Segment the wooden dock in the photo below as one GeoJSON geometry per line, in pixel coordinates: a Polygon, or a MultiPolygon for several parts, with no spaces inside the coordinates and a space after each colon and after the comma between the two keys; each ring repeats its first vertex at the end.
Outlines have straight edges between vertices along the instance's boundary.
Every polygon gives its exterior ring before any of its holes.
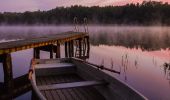
{"type": "Polygon", "coordinates": [[[79,32],[70,32],[72,31],[69,32],[61,33],[53,35],[51,35],[44,37],[34,38],[21,40],[13,41],[2,43],[0,43],[0,54],[2,54],[14,52],[21,50],[23,50],[33,48],[39,47],[46,46],[53,44],[60,44],[74,40],[83,38],[89,35],[87,33],[79,32]]]}
{"type": "Polygon", "coordinates": [[[50,52],[50,57],[51,59],[55,57],[53,57],[54,52],[56,54],[55,58],[60,58],[61,53],[60,52],[60,45],[64,45],[65,49],[65,56],[66,58],[71,57],[75,57],[84,59],[89,57],[90,44],[89,43],[89,36],[87,33],[83,32],[77,32],[69,31],[69,32],[54,34],[56,35],[51,35],[35,38],[25,39],[21,40],[13,41],[8,42],[0,43],[0,63],[4,64],[3,65],[4,75],[4,85],[6,92],[9,96],[10,97],[12,97],[13,93],[12,91],[11,93],[11,88],[15,87],[14,86],[13,76],[12,71],[12,61],[11,54],[12,52],[16,52],[22,50],[30,49],[33,48],[33,56],[35,59],[39,59],[40,57],[40,50],[50,52]]]}

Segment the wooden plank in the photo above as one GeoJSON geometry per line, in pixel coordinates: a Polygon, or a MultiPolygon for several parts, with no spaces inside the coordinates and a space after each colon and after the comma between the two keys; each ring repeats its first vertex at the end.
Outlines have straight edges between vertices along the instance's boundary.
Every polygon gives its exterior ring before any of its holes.
{"type": "Polygon", "coordinates": [[[60,63],[56,64],[42,64],[39,66],[35,66],[35,72],[37,76],[46,76],[57,75],[68,74],[75,73],[76,72],[76,68],[73,64],[67,63],[69,64],[65,63],[60,63]]]}
{"type": "MultiPolygon", "coordinates": [[[[68,89],[67,90],[69,94],[70,94],[73,99],[74,100],[80,100],[80,98],[78,98],[78,97],[75,92],[74,92],[72,88],[68,89]]],[[[69,81],[73,81],[73,80],[70,75],[68,78],[64,78],[62,79],[66,81],[64,82],[69,81]]]]}
{"type": "Polygon", "coordinates": [[[47,68],[63,68],[74,67],[75,65],[71,63],[52,63],[50,64],[36,64],[35,67],[36,69],[47,68]]]}
{"type": "Polygon", "coordinates": [[[37,48],[32,49],[34,50],[33,54],[34,53],[33,55],[35,59],[39,59],[40,57],[40,50],[41,49],[37,48]]]}
{"type": "Polygon", "coordinates": [[[50,59],[53,59],[53,51],[54,53],[53,49],[53,45],[49,45],[51,46],[50,53],[50,59]]]}
{"type": "Polygon", "coordinates": [[[68,45],[68,56],[71,57],[71,42],[69,40],[68,45]]]}
{"type": "Polygon", "coordinates": [[[42,90],[59,89],[70,88],[80,87],[93,86],[102,85],[107,84],[105,82],[101,81],[85,81],[81,82],[77,82],[65,83],[58,84],[46,85],[38,86],[39,89],[42,90]]]}
{"type": "MultiPolygon", "coordinates": [[[[104,97],[100,95],[96,89],[92,87],[87,87],[89,88],[83,87],[79,88],[75,88],[75,91],[78,91],[78,95],[83,99],[88,100],[104,100],[104,97]],[[92,94],[92,92],[93,92],[93,93],[92,94]]],[[[72,77],[76,80],[79,81],[79,80],[78,76],[77,78],[72,77]]]]}
{"type": "Polygon", "coordinates": [[[105,99],[95,88],[91,87],[89,88],[84,88],[85,92],[93,99],[91,100],[105,100],[105,99]]]}
{"type": "MultiPolygon", "coordinates": [[[[44,90],[45,94],[48,99],[49,100],[53,100],[52,95],[50,90],[44,90]]],[[[41,79],[42,84],[47,84],[46,80],[42,78],[41,79]]]]}
{"type": "Polygon", "coordinates": [[[72,88],[72,89],[77,96],[77,97],[81,99],[78,100],[91,100],[89,99],[88,99],[85,97],[84,96],[78,89],[79,88],[72,88]]]}
{"type": "Polygon", "coordinates": [[[13,80],[12,67],[12,63],[11,54],[2,54],[4,55],[0,55],[0,58],[4,60],[2,61],[3,65],[4,77],[4,85],[5,89],[8,94],[9,98],[12,98],[12,91],[10,90],[13,90],[13,80]]]}
{"type": "Polygon", "coordinates": [[[80,37],[79,42],[79,57],[83,56],[82,55],[82,41],[81,43],[82,39],[80,37]]]}
{"type": "Polygon", "coordinates": [[[89,38],[90,37],[86,36],[87,46],[87,57],[89,58],[90,46],[89,38]]]}
{"type": "Polygon", "coordinates": [[[85,88],[77,88],[77,89],[84,99],[85,98],[87,100],[93,100],[91,96],[89,95],[88,94],[84,89],[85,88]]]}
{"type": "Polygon", "coordinates": [[[57,47],[56,58],[60,58],[61,57],[60,50],[60,45],[57,41],[57,47]]]}
{"type": "Polygon", "coordinates": [[[15,52],[21,50],[22,50],[38,47],[45,46],[53,44],[57,42],[61,44],[62,43],[66,42],[67,41],[74,40],[79,38],[83,38],[83,37],[87,36],[87,34],[82,32],[66,32],[64,33],[63,33],[47,36],[36,38],[21,40],[13,41],[2,43],[0,43],[0,54],[15,52]]]}
{"type": "MultiPolygon", "coordinates": [[[[46,91],[41,91],[41,92],[45,98],[47,98],[46,91]]],[[[44,81],[43,83],[42,78],[40,78],[39,82],[40,84],[44,84],[44,81]]]]}
{"type": "Polygon", "coordinates": [[[73,58],[74,56],[74,43],[72,39],[71,42],[71,46],[72,50],[71,53],[73,54],[71,54],[73,58]]]}
{"type": "MultiPolygon", "coordinates": [[[[85,95],[84,92],[82,92],[81,88],[72,88],[73,90],[80,99],[81,100],[90,100],[92,98],[87,97],[85,92],[85,95]]],[[[72,76],[71,78],[75,80],[75,81],[79,81],[80,79],[80,77],[76,77],[72,76]]]]}
{"type": "MultiPolygon", "coordinates": [[[[63,90],[61,89],[57,90],[54,90],[60,95],[58,96],[62,99],[60,100],[67,100],[66,96],[65,95],[63,90]]],[[[53,80],[59,83],[63,82],[61,80],[62,77],[59,77],[54,79],[53,77],[53,80]]]]}
{"type": "Polygon", "coordinates": [[[68,42],[65,42],[65,56],[67,59],[68,55],[68,42]]]}
{"type": "MultiPolygon", "coordinates": [[[[58,92],[57,94],[55,90],[50,90],[51,94],[53,98],[53,100],[59,100],[60,98],[58,94],[58,92]]],[[[46,79],[46,82],[49,83],[53,83],[53,81],[52,77],[48,77],[50,78],[46,79]]]]}
{"type": "MultiPolygon", "coordinates": [[[[62,89],[63,93],[68,100],[74,100],[73,97],[68,90],[69,89],[62,89]]],[[[66,81],[70,81],[69,78],[65,78],[67,77],[63,78],[60,78],[61,81],[66,82],[66,81]]]]}

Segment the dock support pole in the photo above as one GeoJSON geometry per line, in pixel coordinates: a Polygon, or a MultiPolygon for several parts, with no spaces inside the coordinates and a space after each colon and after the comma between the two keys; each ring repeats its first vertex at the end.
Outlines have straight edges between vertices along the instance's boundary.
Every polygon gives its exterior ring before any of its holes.
{"type": "Polygon", "coordinates": [[[39,59],[40,59],[40,49],[38,48],[34,48],[34,58],[39,59]]]}
{"type": "Polygon", "coordinates": [[[74,56],[74,43],[72,39],[71,44],[71,54],[73,58],[74,56]]]}
{"type": "Polygon", "coordinates": [[[12,93],[13,89],[12,91],[13,87],[13,78],[12,69],[12,65],[11,54],[4,54],[0,55],[1,62],[3,63],[4,78],[4,83],[5,89],[6,91],[4,92],[7,92],[9,96],[9,98],[13,99],[12,98],[12,93]]]}
{"type": "Polygon", "coordinates": [[[89,58],[90,47],[89,36],[86,37],[87,47],[87,57],[89,58]]]}
{"type": "Polygon", "coordinates": [[[83,51],[82,49],[83,53],[83,57],[87,56],[86,55],[86,38],[84,36],[83,41],[83,45],[82,43],[83,47],[83,51]]]}
{"type": "Polygon", "coordinates": [[[56,58],[60,58],[60,45],[61,44],[57,43],[57,47],[56,58]]]}
{"type": "Polygon", "coordinates": [[[68,48],[67,45],[68,47],[68,42],[65,42],[65,56],[67,59],[68,55],[68,48]]]}
{"type": "Polygon", "coordinates": [[[69,46],[68,44],[69,51],[68,49],[69,53],[69,57],[72,57],[72,50],[71,45],[71,41],[68,42],[69,46]]]}
{"type": "Polygon", "coordinates": [[[82,38],[80,38],[79,41],[79,56],[81,59],[82,55],[82,43],[81,45],[82,38]]]}
{"type": "Polygon", "coordinates": [[[50,52],[50,59],[53,59],[53,45],[50,45],[50,49],[51,47],[50,52]]]}

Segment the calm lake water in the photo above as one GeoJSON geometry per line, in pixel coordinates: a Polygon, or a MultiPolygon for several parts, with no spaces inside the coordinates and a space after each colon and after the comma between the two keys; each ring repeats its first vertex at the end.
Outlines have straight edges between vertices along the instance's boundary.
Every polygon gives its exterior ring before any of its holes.
{"type": "MultiPolygon", "coordinates": [[[[165,66],[166,63],[170,63],[170,27],[161,27],[155,26],[155,27],[123,26],[89,26],[89,30],[91,46],[90,51],[90,57],[88,61],[99,65],[104,64],[105,67],[108,67],[121,72],[120,75],[105,71],[107,73],[121,81],[131,86],[143,94],[148,98],[152,100],[170,100],[170,66],[165,66]]],[[[43,35],[56,34],[60,32],[70,31],[75,28],[72,26],[0,26],[0,42],[11,41],[18,39],[23,39],[42,36],[43,35]]],[[[14,78],[21,76],[27,73],[29,69],[30,61],[33,56],[33,49],[28,49],[30,50],[26,50],[12,53],[13,62],[12,60],[14,78]]],[[[17,100],[31,100],[31,91],[15,99],[17,100]]],[[[49,53],[46,52],[42,52],[41,58],[49,58],[49,53]]],[[[3,82],[3,70],[0,66],[0,82],[3,82]]],[[[65,47],[61,46],[62,53],[65,47]]],[[[80,30],[84,31],[82,26],[80,30]]],[[[63,53],[61,57],[64,57],[63,53]]]]}

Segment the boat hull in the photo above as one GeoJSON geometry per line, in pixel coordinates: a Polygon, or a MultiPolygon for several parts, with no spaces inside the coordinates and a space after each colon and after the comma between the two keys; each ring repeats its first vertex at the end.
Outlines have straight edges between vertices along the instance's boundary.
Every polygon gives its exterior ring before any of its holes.
{"type": "Polygon", "coordinates": [[[101,70],[98,69],[86,62],[82,60],[75,58],[69,58],[65,59],[61,59],[41,60],[36,60],[36,63],[33,70],[32,78],[30,79],[33,87],[33,89],[40,99],[44,100],[49,99],[53,100],[54,99],[61,99],[61,100],[69,98],[69,100],[74,99],[76,99],[75,97],[77,94],[78,98],[77,99],[88,100],[95,100],[93,99],[100,100],[146,100],[147,98],[126,84],[112,77],[101,70]],[[49,95],[54,93],[53,97],[47,96],[47,94],[49,95]],[[65,94],[65,98],[60,95],[62,95],[61,93],[65,94]],[[48,94],[47,91],[51,91],[48,94]],[[64,63],[64,65],[61,64],[64,63]]]}

